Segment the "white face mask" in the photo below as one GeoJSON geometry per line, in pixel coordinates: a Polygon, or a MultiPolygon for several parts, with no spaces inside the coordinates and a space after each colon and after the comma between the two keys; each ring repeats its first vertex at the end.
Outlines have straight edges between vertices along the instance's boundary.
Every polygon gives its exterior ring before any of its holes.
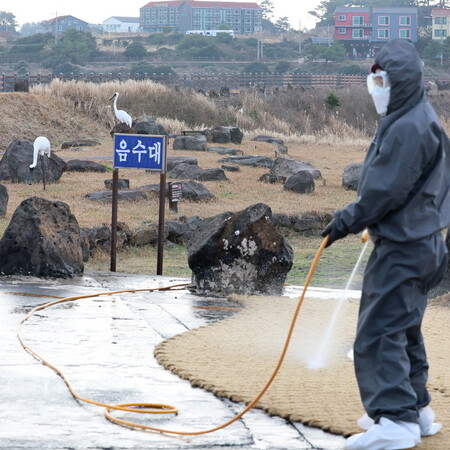
{"type": "Polygon", "coordinates": [[[388,76],[385,71],[380,71],[382,72],[369,74],[367,78],[367,85],[369,94],[372,96],[375,106],[376,110],[378,114],[383,115],[386,113],[390,98],[390,84],[388,76]]]}

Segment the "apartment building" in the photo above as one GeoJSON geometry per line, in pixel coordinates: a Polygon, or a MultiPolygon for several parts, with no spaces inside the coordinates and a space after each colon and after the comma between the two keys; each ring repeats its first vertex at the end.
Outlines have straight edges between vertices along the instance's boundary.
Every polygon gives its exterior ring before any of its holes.
{"type": "Polygon", "coordinates": [[[408,39],[416,43],[418,37],[417,34],[418,27],[417,18],[418,13],[417,8],[405,8],[400,7],[396,8],[373,8],[371,17],[372,31],[371,42],[385,42],[392,39],[399,38],[408,39]]]}
{"type": "Polygon", "coordinates": [[[335,9],[335,24],[334,39],[350,43],[381,43],[396,38],[402,38],[409,39],[414,42],[417,41],[417,8],[386,8],[340,7],[335,9]]]}
{"type": "Polygon", "coordinates": [[[257,3],[251,2],[198,1],[194,0],[173,0],[171,1],[153,1],[140,8],[140,27],[146,32],[160,32],[166,30],[185,32],[189,30],[216,30],[225,25],[237,34],[252,34],[261,31],[262,10],[257,3]]]}
{"type": "Polygon", "coordinates": [[[432,39],[434,40],[443,41],[450,36],[450,9],[433,8],[431,12],[432,22],[432,39]]]}
{"type": "Polygon", "coordinates": [[[359,41],[363,40],[368,41],[371,36],[370,9],[363,7],[340,7],[335,9],[335,26],[334,39],[339,40],[355,40],[359,41]]]}

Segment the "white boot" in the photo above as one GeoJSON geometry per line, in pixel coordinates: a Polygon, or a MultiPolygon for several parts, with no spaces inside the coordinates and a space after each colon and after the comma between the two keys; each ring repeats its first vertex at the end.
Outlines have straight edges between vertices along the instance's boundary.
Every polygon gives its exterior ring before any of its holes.
{"type": "MultiPolygon", "coordinates": [[[[420,409],[419,412],[419,418],[418,422],[420,427],[421,435],[423,437],[433,435],[437,433],[442,428],[442,424],[438,423],[434,423],[435,413],[429,405],[425,407],[420,409]]],[[[357,422],[361,429],[368,430],[374,423],[373,419],[370,418],[366,412],[357,422]]]]}
{"type": "Polygon", "coordinates": [[[421,432],[421,436],[425,437],[426,436],[430,436],[436,434],[442,428],[442,424],[438,423],[434,423],[435,416],[434,412],[430,406],[427,406],[419,410],[419,424],[421,432]]]}
{"type": "Polygon", "coordinates": [[[359,433],[348,438],[344,448],[347,450],[398,450],[411,448],[421,442],[420,435],[420,428],[418,424],[406,422],[394,422],[382,416],[379,423],[373,425],[364,433],[359,433]]]}

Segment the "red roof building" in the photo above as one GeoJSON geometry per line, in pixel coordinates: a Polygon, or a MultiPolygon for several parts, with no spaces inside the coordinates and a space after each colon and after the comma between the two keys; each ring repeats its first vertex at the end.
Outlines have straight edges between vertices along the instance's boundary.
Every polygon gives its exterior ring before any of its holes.
{"type": "Polygon", "coordinates": [[[171,1],[156,1],[148,3],[140,9],[140,26],[145,31],[161,32],[167,29],[183,32],[194,30],[216,30],[226,26],[237,34],[252,34],[261,31],[262,8],[255,2],[240,2],[181,0],[173,0],[171,1]]]}

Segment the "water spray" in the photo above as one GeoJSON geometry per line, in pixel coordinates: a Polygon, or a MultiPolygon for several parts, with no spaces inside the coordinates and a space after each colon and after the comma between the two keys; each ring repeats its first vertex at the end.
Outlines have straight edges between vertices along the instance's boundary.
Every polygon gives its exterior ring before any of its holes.
{"type": "Polygon", "coordinates": [[[323,336],[319,349],[315,354],[314,359],[308,364],[307,368],[314,370],[323,368],[326,366],[327,356],[327,351],[330,346],[330,342],[333,335],[337,320],[340,314],[341,309],[348,297],[347,293],[359,268],[366,249],[368,245],[370,236],[367,230],[365,230],[362,235],[361,240],[364,244],[356,263],[346,284],[344,290],[339,299],[332,317],[326,331],[323,336]]]}

